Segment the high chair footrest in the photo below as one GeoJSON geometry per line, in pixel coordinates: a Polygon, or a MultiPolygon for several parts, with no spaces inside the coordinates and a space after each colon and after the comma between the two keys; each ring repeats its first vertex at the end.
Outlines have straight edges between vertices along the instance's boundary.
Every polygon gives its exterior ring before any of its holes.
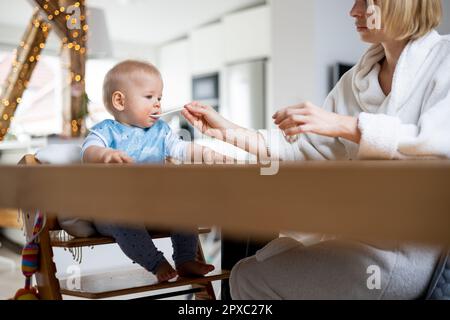
{"type": "MultiPolygon", "coordinates": [[[[51,236],[51,246],[55,247],[66,248],[89,247],[100,245],[112,244],[116,243],[114,239],[110,237],[104,237],[100,236],[85,238],[76,238],[72,237],[69,239],[61,239],[57,236],[51,236]]],[[[163,231],[165,232],[158,231],[150,232],[152,238],[155,239],[167,238],[171,236],[169,232],[163,231]]],[[[198,228],[198,234],[206,234],[211,232],[211,228],[198,228]]]]}
{"type": "Polygon", "coordinates": [[[229,278],[230,272],[226,270],[220,270],[214,271],[204,277],[182,278],[177,278],[173,281],[163,283],[159,283],[154,275],[142,268],[136,269],[122,269],[109,271],[98,274],[92,274],[81,276],[78,283],[70,278],[60,280],[61,293],[64,295],[90,299],[101,299],[121,296],[159,290],[177,288],[185,286],[198,285],[205,285],[210,282],[227,279],[229,278]],[[72,288],[78,284],[80,288],[72,288]]]}

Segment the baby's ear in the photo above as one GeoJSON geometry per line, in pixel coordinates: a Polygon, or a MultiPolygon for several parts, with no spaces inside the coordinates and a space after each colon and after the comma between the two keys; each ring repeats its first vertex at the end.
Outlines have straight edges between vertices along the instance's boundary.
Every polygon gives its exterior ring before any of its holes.
{"type": "Polygon", "coordinates": [[[112,105],[115,110],[120,112],[125,110],[125,97],[123,93],[119,91],[117,91],[112,94],[112,105]]]}

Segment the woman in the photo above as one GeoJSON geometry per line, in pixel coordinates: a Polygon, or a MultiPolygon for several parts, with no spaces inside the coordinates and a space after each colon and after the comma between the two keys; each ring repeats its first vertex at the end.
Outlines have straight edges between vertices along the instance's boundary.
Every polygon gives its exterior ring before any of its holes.
{"type": "MultiPolygon", "coordinates": [[[[450,158],[450,38],[441,36],[434,30],[440,22],[442,11],[440,0],[378,0],[379,13],[364,0],[356,0],[350,14],[355,20],[356,28],[363,41],[373,44],[354,68],[345,75],[330,94],[322,108],[307,102],[281,110],[274,115],[275,124],[281,129],[275,136],[259,131],[260,138],[246,146],[246,151],[267,150],[265,156],[287,160],[399,159],[425,159],[450,158]],[[280,132],[288,136],[300,136],[293,145],[284,140],[280,132]],[[381,28],[373,29],[376,24],[380,12],[381,28]]],[[[414,299],[422,296],[427,287],[440,252],[439,248],[401,243],[369,243],[336,238],[306,247],[291,238],[280,238],[272,242],[254,256],[240,261],[233,269],[230,281],[232,297],[236,299],[414,299]]],[[[222,137],[227,129],[235,129],[239,137],[256,135],[250,130],[240,128],[223,118],[209,107],[194,103],[187,106],[183,114],[198,130],[215,137],[222,137]]]]}

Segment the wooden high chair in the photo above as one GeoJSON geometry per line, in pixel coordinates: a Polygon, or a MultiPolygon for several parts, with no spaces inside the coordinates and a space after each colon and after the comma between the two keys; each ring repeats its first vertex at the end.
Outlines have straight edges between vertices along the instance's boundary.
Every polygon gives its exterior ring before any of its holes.
{"type": "MultiPolygon", "coordinates": [[[[197,300],[215,300],[216,296],[213,289],[212,282],[229,278],[229,270],[216,271],[204,277],[180,278],[173,282],[157,283],[156,277],[152,280],[151,276],[144,269],[131,272],[128,269],[124,270],[106,271],[100,274],[80,276],[80,290],[67,289],[64,279],[59,280],[56,276],[57,269],[53,259],[53,248],[63,248],[67,249],[89,247],[116,243],[113,238],[104,237],[76,238],[62,239],[56,235],[61,229],[54,215],[48,215],[43,231],[39,235],[40,250],[39,255],[39,270],[35,273],[40,298],[44,300],[61,300],[63,295],[91,299],[101,299],[128,295],[165,289],[175,289],[168,293],[153,295],[140,299],[158,299],[194,293],[197,300]],[[182,290],[178,288],[191,285],[192,289],[182,290]]],[[[39,165],[38,160],[32,155],[25,155],[18,165],[39,165]]],[[[24,223],[30,225],[34,224],[35,213],[24,213],[24,223]]],[[[151,232],[152,239],[158,239],[170,237],[170,232],[151,232]]],[[[197,255],[199,260],[205,262],[200,240],[197,255]]],[[[209,233],[211,229],[201,228],[199,234],[209,233]]]]}

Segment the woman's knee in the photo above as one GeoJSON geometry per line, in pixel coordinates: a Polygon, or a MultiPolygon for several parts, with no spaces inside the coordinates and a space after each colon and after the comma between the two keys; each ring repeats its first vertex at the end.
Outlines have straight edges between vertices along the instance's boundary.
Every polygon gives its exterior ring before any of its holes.
{"type": "Polygon", "coordinates": [[[244,293],[249,291],[247,287],[249,283],[254,282],[252,279],[254,276],[257,262],[256,258],[253,256],[239,261],[232,269],[229,281],[230,285],[230,292],[233,300],[249,299],[248,295],[244,293]]]}

